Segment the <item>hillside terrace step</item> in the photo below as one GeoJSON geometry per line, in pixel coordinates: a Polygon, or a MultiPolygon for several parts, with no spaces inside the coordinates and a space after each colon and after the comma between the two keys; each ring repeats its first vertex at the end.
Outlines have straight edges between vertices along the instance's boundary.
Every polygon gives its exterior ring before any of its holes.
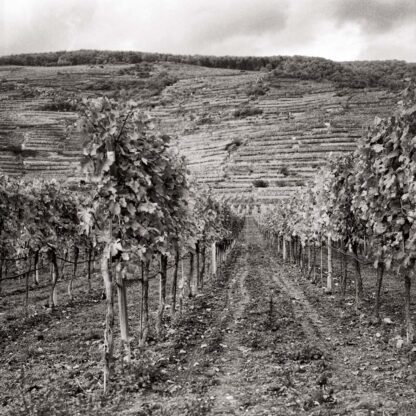
{"type": "MultiPolygon", "coordinates": [[[[288,196],[296,188],[285,186],[305,180],[314,173],[316,168],[324,164],[330,153],[339,154],[354,148],[356,139],[360,137],[365,127],[370,124],[375,114],[388,113],[394,101],[392,94],[374,90],[361,91],[351,90],[346,96],[338,97],[336,87],[330,82],[301,81],[288,78],[275,78],[271,80],[271,87],[267,94],[254,100],[247,96],[248,85],[265,74],[260,73],[198,67],[168,63],[156,63],[157,69],[168,68],[181,78],[178,82],[165,89],[161,97],[152,101],[161,101],[151,112],[152,116],[163,118],[158,124],[173,136],[178,136],[177,144],[180,151],[190,162],[190,168],[201,180],[225,191],[219,192],[225,197],[241,198],[248,203],[250,195],[257,195],[264,203],[288,196]],[[233,115],[234,110],[244,104],[262,109],[264,114],[254,117],[236,119],[233,115]],[[252,178],[264,176],[270,186],[264,190],[252,191],[252,178]],[[245,144],[229,154],[226,150],[227,145],[237,138],[243,139],[245,144]],[[214,120],[212,124],[196,125],[196,119],[208,112],[214,120]],[[284,176],[278,171],[286,166],[290,173],[289,177],[284,176]],[[331,129],[327,129],[324,123],[331,121],[331,129]]],[[[0,92],[0,127],[0,143],[7,143],[8,139],[4,137],[18,124],[22,130],[29,132],[27,146],[40,151],[53,150],[57,153],[44,161],[41,155],[26,163],[37,173],[49,165],[57,167],[45,173],[51,176],[77,165],[81,152],[82,140],[65,141],[65,124],[75,120],[75,114],[38,111],[48,100],[37,97],[30,99],[24,98],[19,91],[0,92]]],[[[30,85],[44,89],[46,84],[75,91],[90,81],[117,77],[117,70],[127,66],[107,66],[103,69],[84,67],[30,68],[10,69],[6,74],[22,83],[28,77],[30,85]]]]}

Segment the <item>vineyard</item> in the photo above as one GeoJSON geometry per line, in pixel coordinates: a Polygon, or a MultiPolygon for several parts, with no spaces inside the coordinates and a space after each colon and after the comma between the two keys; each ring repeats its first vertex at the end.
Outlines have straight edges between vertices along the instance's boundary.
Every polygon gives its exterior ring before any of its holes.
{"type": "Polygon", "coordinates": [[[414,270],[416,258],[416,173],[416,88],[410,81],[402,94],[376,86],[363,90],[340,89],[332,80],[294,79],[260,71],[196,67],[171,62],[154,64],[75,67],[46,67],[38,69],[5,67],[0,92],[0,145],[2,149],[0,184],[0,415],[157,415],[415,415],[415,387],[414,270]],[[45,78],[53,87],[44,88],[45,78]]]}
{"type": "MultiPolygon", "coordinates": [[[[147,344],[149,337],[160,338],[164,330],[164,315],[166,310],[168,269],[173,269],[171,288],[171,317],[182,310],[187,299],[194,296],[203,288],[205,276],[209,273],[215,275],[243,224],[243,219],[238,217],[226,206],[215,201],[210,194],[192,187],[183,160],[169,146],[169,137],[153,131],[152,121],[140,112],[133,101],[124,104],[105,98],[83,102],[79,129],[85,140],[83,168],[91,180],[80,184],[81,189],[73,189],[58,185],[55,181],[13,179],[3,176],[1,184],[1,232],[0,283],[24,278],[24,310],[26,321],[39,317],[37,305],[30,298],[31,286],[43,284],[42,271],[47,268],[51,274],[48,298],[43,300],[47,313],[52,314],[59,304],[58,283],[65,275],[69,302],[74,302],[74,286],[79,264],[84,264],[86,294],[92,291],[92,275],[97,262],[104,284],[103,296],[106,306],[106,313],[103,350],[103,392],[108,395],[113,371],[115,328],[114,291],[116,287],[122,350],[121,362],[130,365],[132,358],[127,301],[127,283],[140,282],[140,330],[137,336],[138,348],[143,348],[147,344]],[[159,301],[154,327],[150,327],[149,292],[149,280],[159,278],[159,301]],[[183,265],[184,261],[189,261],[189,270],[184,274],[183,265]],[[79,257],[85,253],[85,260],[79,257]]],[[[23,414],[43,412],[34,404],[28,405],[23,395],[23,414]]],[[[13,337],[13,325],[2,333],[3,342],[13,337]]]]}
{"type": "Polygon", "coordinates": [[[144,62],[134,65],[92,65],[45,67],[20,67],[0,66],[0,170],[8,175],[25,174],[77,180],[84,175],[78,169],[79,155],[82,151],[82,138],[71,128],[76,119],[76,109],[72,102],[77,99],[103,96],[117,98],[123,90],[155,118],[161,131],[169,132],[181,155],[187,158],[189,169],[199,182],[211,187],[219,197],[241,213],[262,210],[276,201],[290,196],[307,183],[331,154],[344,154],[354,150],[356,142],[371,124],[375,116],[386,117],[393,111],[398,100],[396,91],[379,86],[361,89],[338,85],[332,81],[290,77],[284,73],[206,67],[166,62],[144,62]]]}
{"type": "MultiPolygon", "coordinates": [[[[380,297],[384,272],[393,270],[404,280],[404,302],[407,343],[413,343],[414,331],[410,309],[410,289],[415,257],[414,237],[415,204],[413,200],[414,174],[414,148],[416,125],[415,89],[412,84],[404,91],[398,112],[385,120],[378,118],[369,133],[361,139],[355,152],[344,157],[332,160],[329,166],[322,169],[313,182],[312,186],[264,214],[260,221],[262,228],[282,252],[285,260],[288,256],[304,268],[305,264],[310,278],[316,263],[317,251],[320,250],[321,271],[323,242],[326,244],[328,262],[326,291],[330,293],[333,289],[331,258],[334,243],[346,262],[346,256],[351,256],[355,264],[355,307],[358,312],[363,295],[363,285],[360,266],[364,262],[374,263],[378,276],[375,303],[375,318],[379,320],[380,297]]],[[[341,291],[344,296],[349,275],[345,266],[341,284],[341,291]]]]}

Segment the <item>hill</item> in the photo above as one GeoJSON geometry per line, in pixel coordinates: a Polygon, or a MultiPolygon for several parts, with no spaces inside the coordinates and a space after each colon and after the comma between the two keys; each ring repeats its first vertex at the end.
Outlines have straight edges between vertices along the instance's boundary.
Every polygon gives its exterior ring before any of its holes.
{"type": "Polygon", "coordinates": [[[90,65],[113,64],[128,64],[166,62],[195,65],[210,68],[218,68],[257,71],[265,70],[272,71],[277,75],[293,78],[316,80],[327,80],[335,82],[338,86],[346,86],[355,88],[372,87],[380,86],[395,89],[403,87],[406,78],[416,76],[416,64],[398,60],[338,62],[319,57],[297,56],[218,56],[180,55],[161,53],[151,53],[136,51],[77,50],[75,51],[61,51],[45,53],[33,53],[4,56],[0,56],[0,65],[44,66],[90,65]]]}
{"type": "MultiPolygon", "coordinates": [[[[375,116],[384,117],[393,110],[397,101],[397,90],[391,82],[382,83],[379,77],[373,86],[356,85],[357,78],[347,76],[350,69],[355,74],[372,66],[367,63],[333,64],[334,68],[346,68],[341,78],[335,78],[335,73],[317,69],[318,58],[293,58],[280,66],[265,61],[261,71],[206,67],[201,56],[199,66],[167,59],[153,63],[148,59],[135,64],[107,64],[56,66],[0,66],[0,171],[9,174],[40,175],[76,179],[82,176],[77,164],[82,147],[80,137],[70,128],[77,119],[73,99],[104,94],[115,96],[125,94],[138,100],[146,111],[155,117],[163,131],[174,137],[180,152],[186,156],[191,170],[201,182],[208,184],[220,195],[231,202],[236,209],[243,210],[248,205],[262,205],[271,203],[277,198],[284,198],[303,184],[330,155],[351,151],[355,146],[355,140],[362,135],[375,116]]],[[[407,76],[413,67],[406,63],[400,76],[407,76]]],[[[385,73],[394,71],[387,64],[385,73]]],[[[6,65],[9,61],[3,57],[0,62],[6,65]]],[[[228,66],[234,66],[230,57],[228,66]]]]}

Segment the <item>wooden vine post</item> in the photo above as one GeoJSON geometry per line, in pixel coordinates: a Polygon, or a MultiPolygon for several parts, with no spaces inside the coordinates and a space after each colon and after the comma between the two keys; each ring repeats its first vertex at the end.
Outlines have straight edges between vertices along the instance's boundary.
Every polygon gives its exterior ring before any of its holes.
{"type": "MultiPolygon", "coordinates": [[[[35,252],[34,259],[35,277],[34,281],[36,285],[38,285],[40,284],[39,271],[39,250],[36,250],[35,252]]],[[[0,264],[2,265],[1,261],[0,264]]]]}
{"type": "Polygon", "coordinates": [[[313,271],[312,275],[313,275],[312,280],[315,284],[317,280],[316,267],[317,258],[316,247],[316,243],[314,239],[313,242],[313,259],[312,263],[313,271]]]}
{"type": "Polygon", "coordinates": [[[286,240],[284,234],[282,239],[283,249],[283,262],[286,262],[287,258],[287,253],[286,240]]]}
{"type": "Polygon", "coordinates": [[[140,330],[139,347],[144,347],[147,341],[149,330],[149,302],[148,304],[149,298],[149,273],[150,261],[148,260],[143,263],[142,270],[142,281],[141,279],[142,289],[141,312],[140,330]]]}
{"type": "Polygon", "coordinates": [[[184,295],[185,281],[185,275],[184,270],[183,259],[181,256],[180,261],[180,267],[181,271],[180,278],[178,283],[179,295],[179,313],[182,314],[185,294],[184,295]]]}
{"type": "Polygon", "coordinates": [[[216,248],[216,244],[214,241],[211,245],[211,274],[214,276],[216,276],[217,272],[217,267],[216,248]]]}
{"type": "Polygon", "coordinates": [[[104,284],[106,299],[106,312],[104,336],[103,360],[104,364],[103,372],[104,380],[103,389],[105,395],[109,390],[109,381],[111,377],[112,371],[113,343],[114,333],[113,335],[114,327],[114,310],[113,287],[112,276],[109,268],[110,254],[110,245],[108,242],[104,248],[102,253],[100,267],[101,265],[101,272],[104,284]]]}
{"type": "Polygon", "coordinates": [[[411,279],[410,275],[407,270],[404,275],[404,311],[405,319],[406,339],[408,344],[413,343],[415,335],[414,325],[412,321],[411,310],[411,279]]]}
{"type": "Polygon", "coordinates": [[[320,283],[322,286],[323,278],[323,245],[322,236],[320,235],[319,245],[320,251],[320,283]]]}
{"type": "Polygon", "coordinates": [[[157,314],[156,327],[156,332],[158,337],[160,337],[162,332],[162,328],[164,312],[166,307],[166,292],[167,274],[167,270],[168,258],[166,254],[160,254],[160,269],[159,292],[159,306],[157,314]]]}
{"type": "Polygon", "coordinates": [[[77,245],[74,245],[74,252],[73,269],[70,280],[68,286],[68,295],[71,301],[72,299],[73,301],[73,282],[76,277],[77,268],[79,255],[79,249],[77,245]]]}
{"type": "Polygon", "coordinates": [[[353,242],[352,246],[352,250],[354,257],[354,263],[356,272],[355,281],[355,304],[357,312],[359,310],[363,295],[363,284],[362,279],[360,262],[358,256],[358,244],[353,242]]]}
{"type": "Polygon", "coordinates": [[[299,241],[299,264],[302,274],[303,272],[304,267],[304,263],[303,254],[304,256],[303,250],[304,252],[303,248],[302,241],[299,241]]]}
{"type": "Polygon", "coordinates": [[[93,249],[91,246],[87,248],[87,271],[88,289],[88,293],[90,293],[92,289],[91,281],[91,277],[92,273],[91,274],[92,258],[92,253],[93,249]]]}
{"type": "Polygon", "coordinates": [[[196,259],[196,282],[195,289],[196,287],[195,293],[197,293],[201,288],[201,278],[200,259],[201,261],[200,254],[201,254],[200,251],[201,244],[200,246],[200,241],[197,241],[195,245],[196,259]]]}
{"type": "Polygon", "coordinates": [[[204,282],[206,267],[206,244],[204,239],[202,242],[201,257],[202,255],[202,266],[200,274],[200,285],[199,289],[203,290],[204,282]]]}
{"type": "Polygon", "coordinates": [[[380,322],[380,301],[381,293],[382,283],[384,272],[384,264],[380,262],[377,266],[377,276],[376,295],[374,311],[374,315],[378,322],[379,320],[380,322]]]}
{"type": "Polygon", "coordinates": [[[332,262],[332,240],[331,235],[332,234],[328,233],[327,240],[327,281],[326,290],[328,293],[332,293],[333,287],[333,283],[332,262]]]}
{"type": "Polygon", "coordinates": [[[52,267],[51,274],[51,286],[49,300],[49,307],[53,308],[54,307],[58,305],[58,301],[57,284],[59,277],[59,270],[57,260],[56,253],[54,249],[50,249],[49,256],[50,256],[51,266],[52,267]]]}
{"type": "Polygon", "coordinates": [[[28,270],[25,274],[25,310],[26,316],[28,315],[29,297],[29,280],[31,267],[31,256],[29,259],[28,270]]]}
{"type": "Polygon", "coordinates": [[[2,292],[2,286],[3,274],[3,270],[5,261],[4,260],[2,255],[0,258],[0,295],[2,292]]]}
{"type": "Polygon", "coordinates": [[[189,276],[187,282],[187,293],[188,297],[192,297],[194,295],[193,290],[193,284],[195,268],[195,256],[192,250],[191,250],[189,254],[189,276]]]}
{"type": "Polygon", "coordinates": [[[181,262],[180,257],[180,253],[179,244],[176,243],[175,246],[174,268],[174,272],[172,281],[171,292],[172,309],[171,310],[172,315],[174,315],[176,311],[176,303],[177,293],[178,281],[179,265],[181,262]]]}
{"type": "Polygon", "coordinates": [[[122,343],[125,353],[125,359],[127,363],[131,363],[131,355],[130,340],[128,319],[127,298],[126,288],[125,281],[125,276],[126,272],[121,261],[119,260],[116,265],[115,270],[118,303],[119,315],[120,332],[122,343]]]}

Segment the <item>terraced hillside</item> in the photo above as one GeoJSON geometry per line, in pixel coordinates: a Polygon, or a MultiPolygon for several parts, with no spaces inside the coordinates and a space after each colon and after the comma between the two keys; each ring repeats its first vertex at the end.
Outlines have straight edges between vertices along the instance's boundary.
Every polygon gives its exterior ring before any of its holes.
{"type": "Polygon", "coordinates": [[[79,135],[67,129],[77,118],[70,108],[54,107],[60,96],[69,97],[93,96],[104,93],[111,93],[118,88],[134,89],[136,99],[159,121],[161,129],[174,137],[180,152],[187,157],[190,168],[199,181],[210,185],[216,192],[234,204],[235,208],[242,210],[248,205],[264,206],[276,199],[286,197],[304,183],[330,155],[350,151],[376,115],[382,117],[391,113],[398,99],[394,93],[379,89],[340,89],[330,82],[318,82],[276,77],[264,72],[217,69],[170,63],[156,63],[142,73],[127,65],[52,67],[0,67],[0,170],[8,174],[51,175],[62,178],[76,179],[82,175],[77,165],[82,145],[79,135]],[[149,90],[157,82],[166,78],[167,73],[171,78],[170,82],[149,90]]]}

